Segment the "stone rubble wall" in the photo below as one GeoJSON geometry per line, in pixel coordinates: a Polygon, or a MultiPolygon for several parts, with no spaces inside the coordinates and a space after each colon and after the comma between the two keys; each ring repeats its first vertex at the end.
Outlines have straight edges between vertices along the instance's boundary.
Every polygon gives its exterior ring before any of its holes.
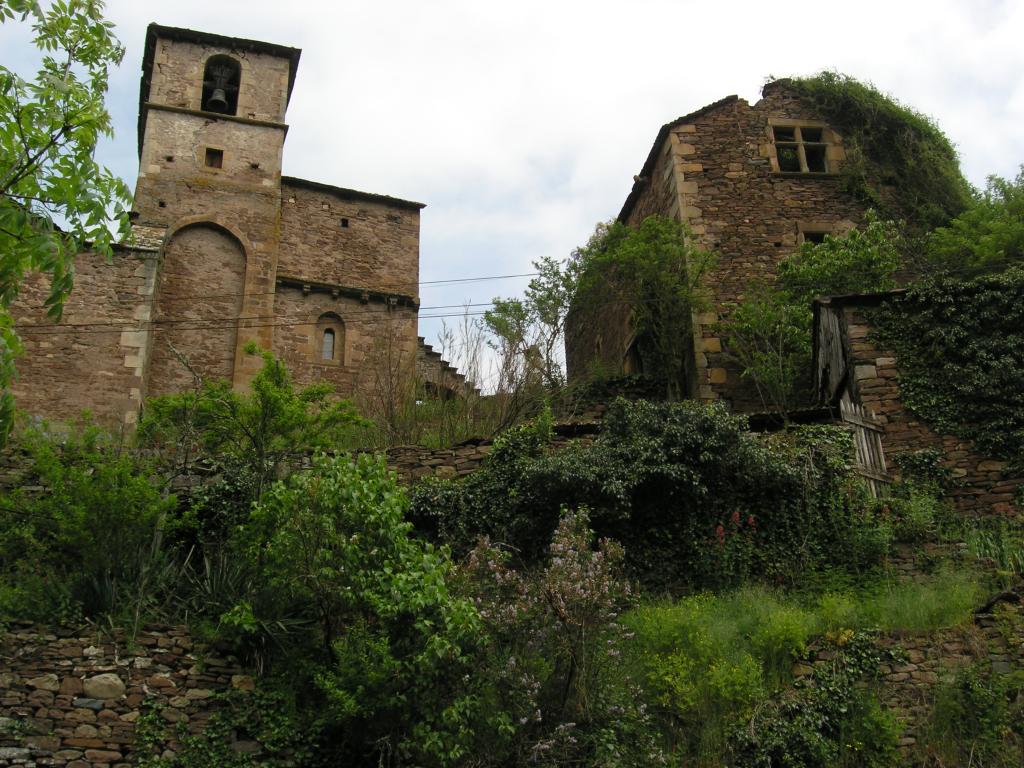
{"type": "MultiPolygon", "coordinates": [[[[996,674],[1006,674],[1024,668],[1024,608],[1018,600],[999,603],[989,611],[976,614],[971,624],[937,631],[884,635],[879,642],[881,647],[897,651],[902,660],[881,665],[881,700],[884,706],[895,713],[903,728],[898,745],[904,754],[911,753],[926,734],[939,687],[944,683],[952,681],[958,669],[976,663],[996,674]]],[[[798,677],[809,676],[815,666],[830,664],[837,654],[833,648],[814,651],[811,657],[794,664],[794,674],[798,677]]]]}
{"type": "MultiPolygon", "coordinates": [[[[147,628],[130,641],[118,630],[114,634],[65,631],[57,632],[31,625],[17,625],[0,636],[0,766],[65,766],[69,768],[122,768],[136,763],[141,755],[136,749],[136,726],[144,701],[160,705],[160,717],[171,726],[182,726],[190,734],[200,734],[216,708],[215,694],[232,689],[253,690],[255,680],[232,660],[220,658],[193,642],[185,628],[165,626],[147,628]]],[[[240,751],[257,751],[258,744],[240,740],[235,747],[240,751]]]]}
{"type": "Polygon", "coordinates": [[[853,390],[857,400],[875,413],[878,422],[884,426],[883,446],[888,460],[895,454],[926,449],[937,449],[942,455],[942,466],[949,470],[957,485],[949,491],[960,513],[971,515],[1013,515],[1015,511],[1015,497],[1024,481],[1024,477],[1010,472],[1008,463],[979,453],[972,441],[936,432],[913,415],[902,402],[897,358],[894,351],[881,348],[871,334],[869,323],[862,307],[846,306],[842,310],[849,341],[849,363],[853,390]]]}
{"type": "MultiPolygon", "coordinates": [[[[396,473],[400,482],[410,484],[426,477],[435,477],[441,479],[452,479],[466,476],[479,469],[489,456],[493,448],[494,439],[473,438],[450,448],[432,449],[421,446],[397,446],[386,451],[388,468],[396,473]]],[[[593,441],[600,429],[597,423],[556,424],[550,450],[559,450],[574,442],[586,444],[593,441]]]]}

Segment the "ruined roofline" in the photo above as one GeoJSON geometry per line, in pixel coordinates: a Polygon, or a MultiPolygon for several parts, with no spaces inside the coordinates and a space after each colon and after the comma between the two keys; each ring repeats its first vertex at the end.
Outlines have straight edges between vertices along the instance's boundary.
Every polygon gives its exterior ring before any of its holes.
{"type": "Polygon", "coordinates": [[[176,41],[210,45],[235,51],[239,50],[250,51],[290,60],[289,75],[286,102],[290,101],[301,53],[301,49],[248,39],[231,37],[189,29],[165,26],[153,22],[148,25],[145,39],[140,88],[138,125],[138,141],[140,157],[144,135],[146,115],[145,106],[149,99],[156,45],[157,39],[167,39],[176,41]]]}
{"type": "Polygon", "coordinates": [[[385,195],[338,187],[318,182],[287,176],[281,176],[282,188],[289,186],[331,193],[343,199],[360,200],[377,203],[393,207],[419,211],[427,206],[423,203],[401,199],[385,195]]]}
{"type": "Polygon", "coordinates": [[[680,117],[662,126],[658,133],[647,158],[639,174],[635,177],[632,188],[618,216],[620,222],[625,223],[641,192],[648,182],[655,166],[660,149],[667,138],[670,131],[679,126],[690,122],[710,112],[727,105],[739,101],[739,97],[734,94],[707,105],[695,111],[680,117]]]}

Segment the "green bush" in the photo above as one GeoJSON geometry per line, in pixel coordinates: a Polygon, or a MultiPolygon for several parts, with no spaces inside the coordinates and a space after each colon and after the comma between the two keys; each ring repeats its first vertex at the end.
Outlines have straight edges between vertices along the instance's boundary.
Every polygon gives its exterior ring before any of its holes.
{"type": "Polygon", "coordinates": [[[60,623],[83,616],[91,618],[109,616],[136,626],[144,618],[158,616],[178,574],[162,544],[162,531],[177,502],[173,496],[165,496],[145,466],[94,426],[86,425],[61,437],[39,430],[29,430],[19,439],[29,467],[21,487],[0,498],[0,576],[5,587],[0,591],[0,618],[18,618],[60,623]]]}
{"type": "Polygon", "coordinates": [[[1001,675],[973,664],[961,669],[952,680],[945,681],[938,689],[926,742],[926,754],[939,760],[934,764],[978,765],[994,768],[1018,767],[1024,750],[1024,675],[1020,670],[1010,675],[1001,675]]]}
{"type": "MultiPolygon", "coordinates": [[[[458,681],[472,670],[469,653],[479,632],[479,616],[470,601],[451,594],[448,584],[452,569],[446,553],[410,536],[411,526],[403,520],[407,499],[380,457],[331,458],[315,456],[312,468],[273,485],[255,508],[244,536],[260,582],[272,587],[278,605],[314,619],[321,653],[308,652],[323,699],[322,718],[341,735],[342,752],[352,758],[365,753],[403,755],[402,764],[451,765],[465,755],[467,721],[474,712],[474,699],[458,681]]],[[[241,623],[272,618],[250,613],[250,606],[240,606],[241,623]]]]}
{"type": "Polygon", "coordinates": [[[585,511],[563,513],[542,567],[526,572],[510,569],[508,551],[483,540],[472,552],[462,573],[466,594],[477,602],[488,639],[475,663],[474,685],[485,715],[477,724],[476,764],[500,766],[543,765],[647,766],[664,764],[641,683],[623,663],[623,655],[633,643],[618,616],[630,597],[629,585],[621,579],[622,547],[609,540],[595,541],[585,511]]]}
{"type": "Polygon", "coordinates": [[[749,721],[731,731],[728,764],[745,768],[882,768],[898,765],[899,756],[896,748],[899,728],[894,718],[882,710],[871,686],[886,655],[875,650],[872,638],[861,633],[841,636],[833,662],[816,668],[810,680],[759,707],[749,721]]]}
{"type": "Polygon", "coordinates": [[[837,428],[813,427],[762,438],[748,433],[744,418],[729,415],[723,407],[693,403],[663,404],[618,401],[609,407],[600,436],[592,443],[547,453],[545,437],[528,428],[514,429],[497,442],[488,464],[462,481],[434,481],[413,487],[411,515],[421,530],[438,535],[458,552],[467,551],[478,534],[512,545],[526,563],[539,561],[563,506],[588,506],[595,531],[623,543],[629,565],[651,585],[729,585],[760,574],[781,580],[827,561],[860,568],[877,561],[887,544],[876,535],[881,530],[864,493],[849,472],[850,436],[837,428]],[[871,533],[871,546],[850,546],[865,531],[871,533]]]}

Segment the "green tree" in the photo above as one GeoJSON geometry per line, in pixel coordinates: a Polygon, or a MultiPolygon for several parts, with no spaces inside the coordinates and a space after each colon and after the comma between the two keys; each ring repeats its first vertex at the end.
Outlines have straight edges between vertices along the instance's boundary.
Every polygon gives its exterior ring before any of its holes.
{"type": "Polygon", "coordinates": [[[705,302],[700,287],[702,278],[714,263],[714,255],[700,247],[686,225],[664,217],[650,216],[635,229],[617,221],[599,225],[587,245],[574,251],[575,268],[579,276],[573,303],[574,311],[579,311],[581,321],[607,314],[628,313],[645,370],[657,371],[665,376],[669,398],[680,399],[685,393],[687,339],[692,329],[692,312],[705,302]]]}
{"type": "Polygon", "coordinates": [[[103,4],[97,0],[57,0],[46,13],[34,0],[0,0],[0,22],[6,23],[20,15],[23,20],[32,17],[35,44],[43,56],[38,71],[31,81],[0,65],[0,393],[0,440],[7,435],[11,422],[14,401],[6,388],[15,374],[14,359],[21,347],[8,311],[25,276],[33,271],[49,275],[52,283],[46,305],[51,316],[59,319],[64,301],[73,286],[73,260],[85,248],[109,259],[115,238],[127,235],[130,194],[124,183],[95,162],[94,153],[99,137],[112,135],[111,120],[104,104],[109,68],[120,63],[124,51],[102,15],[103,4]]]}
{"type": "Polygon", "coordinates": [[[926,240],[926,250],[933,263],[951,272],[968,275],[997,270],[1020,263],[1024,258],[1024,165],[1013,181],[993,175],[988,178],[986,189],[978,194],[970,207],[947,225],[932,232],[926,240]]]}
{"type": "Polygon", "coordinates": [[[897,223],[882,220],[869,211],[864,229],[854,229],[842,237],[826,236],[822,243],[805,242],[800,249],[780,263],[777,282],[772,286],[757,284],[750,287],[748,297],[738,305],[724,329],[727,335],[729,353],[740,363],[743,377],[753,381],[766,408],[782,414],[807,401],[811,354],[812,303],[816,297],[887,290],[896,287],[894,276],[900,266],[903,240],[897,223]]]}
{"type": "MultiPolygon", "coordinates": [[[[325,383],[315,384],[297,391],[284,364],[269,352],[262,352],[263,367],[253,379],[249,393],[236,392],[228,381],[198,382],[194,391],[165,396],[148,401],[140,429],[140,437],[144,444],[161,450],[168,462],[178,471],[186,471],[199,454],[214,457],[240,471],[248,482],[245,502],[257,500],[288,458],[316,449],[333,449],[343,442],[350,427],[366,424],[349,401],[332,398],[333,387],[325,383]]],[[[254,344],[246,349],[248,354],[259,354],[254,344]]]]}
{"type": "Polygon", "coordinates": [[[468,651],[478,633],[479,617],[470,600],[454,596],[447,587],[452,568],[446,552],[411,536],[412,526],[403,519],[408,500],[381,458],[363,454],[354,459],[317,456],[310,471],[298,473],[272,487],[254,510],[247,534],[251,537],[250,554],[261,570],[261,581],[271,585],[286,603],[316,617],[326,658],[315,678],[327,701],[323,716],[340,727],[350,751],[348,765],[369,751],[383,756],[393,752],[397,765],[452,765],[466,758],[467,718],[474,707],[466,682],[474,671],[468,651]]]}

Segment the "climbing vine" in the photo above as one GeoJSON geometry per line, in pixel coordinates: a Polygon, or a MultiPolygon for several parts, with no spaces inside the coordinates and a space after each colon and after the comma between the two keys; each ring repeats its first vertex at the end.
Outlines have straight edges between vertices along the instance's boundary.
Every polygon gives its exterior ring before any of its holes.
{"type": "Polygon", "coordinates": [[[943,225],[966,209],[971,199],[971,189],[961,172],[957,155],[952,143],[930,118],[894,100],[871,85],[839,73],[825,71],[811,77],[786,79],[786,84],[842,134],[847,157],[842,171],[849,190],[891,218],[904,218],[926,229],[943,225]]]}
{"type": "Polygon", "coordinates": [[[925,281],[909,290],[907,294],[874,311],[873,325],[882,342],[895,350],[900,359],[902,399],[909,408],[937,430],[974,440],[981,451],[1019,465],[1024,459],[1024,269],[1019,266],[996,275],[988,275],[965,281],[948,278],[925,281]]]}

